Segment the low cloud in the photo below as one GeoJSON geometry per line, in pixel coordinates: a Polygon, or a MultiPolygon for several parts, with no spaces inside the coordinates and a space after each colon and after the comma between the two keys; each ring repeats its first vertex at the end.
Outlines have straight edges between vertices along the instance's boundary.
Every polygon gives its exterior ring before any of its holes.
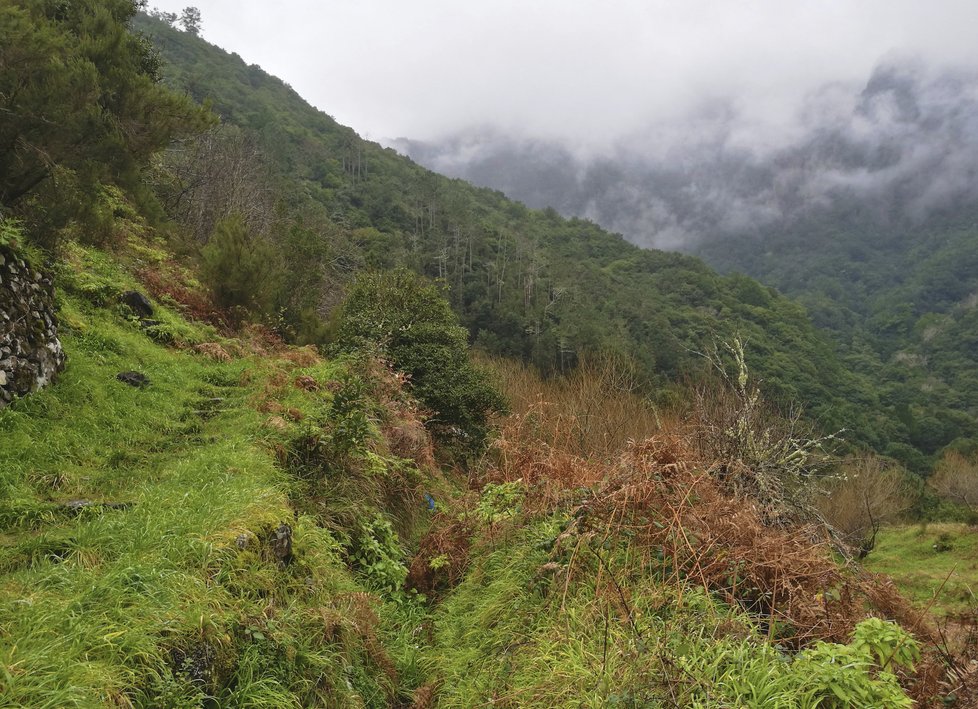
{"type": "Polygon", "coordinates": [[[790,119],[779,117],[777,131],[766,130],[765,122],[733,101],[710,101],[676,120],[654,122],[619,139],[604,152],[583,154],[560,142],[519,139],[491,130],[460,134],[441,142],[395,141],[395,145],[431,168],[502,190],[534,207],[552,206],[565,213],[590,218],[640,244],[665,248],[694,248],[701,239],[784,224],[819,210],[856,202],[877,221],[898,220],[920,221],[935,211],[978,196],[978,71],[930,67],[919,59],[894,56],[879,64],[863,82],[830,82],[807,93],[790,119]]]}

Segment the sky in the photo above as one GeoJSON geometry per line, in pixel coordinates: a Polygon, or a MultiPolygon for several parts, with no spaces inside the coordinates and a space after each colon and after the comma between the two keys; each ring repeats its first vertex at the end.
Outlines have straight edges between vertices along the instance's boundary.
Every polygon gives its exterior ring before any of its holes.
{"type": "MultiPolygon", "coordinates": [[[[196,0],[202,15],[202,37],[287,81],[308,101],[369,139],[383,141],[399,137],[426,140],[485,126],[519,137],[552,139],[585,150],[598,150],[653,124],[674,124],[712,104],[730,102],[773,135],[790,130],[807,95],[830,82],[865,82],[875,66],[891,57],[912,57],[933,65],[978,66],[978,3],[973,0],[388,0],[286,0],[272,3],[247,0],[196,0]]],[[[178,12],[188,1],[150,0],[158,9],[178,12]]]]}

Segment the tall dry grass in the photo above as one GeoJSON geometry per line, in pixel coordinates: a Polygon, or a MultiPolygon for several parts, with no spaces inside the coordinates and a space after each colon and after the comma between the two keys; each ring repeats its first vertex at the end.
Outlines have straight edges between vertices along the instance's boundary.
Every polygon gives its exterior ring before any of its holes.
{"type": "Polygon", "coordinates": [[[510,403],[512,414],[502,422],[504,428],[519,429],[519,440],[531,438],[567,453],[584,458],[608,458],[617,454],[628,441],[642,440],[674,424],[675,415],[658,409],[641,391],[641,380],[635,364],[624,357],[606,356],[602,357],[583,357],[578,367],[568,376],[544,379],[532,368],[513,360],[489,359],[482,360],[495,374],[503,392],[510,403]]]}
{"type": "Polygon", "coordinates": [[[856,608],[867,596],[852,589],[840,599],[825,601],[819,591],[854,583],[835,562],[817,516],[783,512],[799,494],[794,490],[829,459],[799,416],[782,416],[764,401],[742,366],[733,376],[691,391],[682,410],[662,411],[641,395],[635,370],[624,359],[606,358],[586,360],[579,370],[562,379],[543,380],[531,369],[509,362],[491,362],[514,410],[500,425],[500,434],[488,456],[483,482],[522,482],[528,490],[522,506],[529,515],[564,509],[572,514],[576,530],[585,518],[589,535],[599,528],[604,539],[621,534],[648,550],[672,559],[675,574],[757,610],[762,604],[771,617],[798,627],[798,639],[842,637],[861,616],[856,608]]]}
{"type": "MultiPolygon", "coordinates": [[[[799,486],[831,460],[821,439],[813,437],[799,416],[780,417],[742,377],[720,382],[721,390],[691,389],[682,410],[663,411],[641,396],[633,370],[619,360],[591,360],[569,378],[543,381],[529,369],[512,363],[492,362],[514,411],[500,423],[500,434],[486,459],[482,478],[475,483],[519,483],[524,489],[520,511],[524,519],[561,513],[568,521],[554,545],[553,558],[571,561],[554,564],[555,582],[566,587],[595,573],[594,565],[582,561],[596,555],[601,560],[600,573],[628,575],[624,570],[613,571],[603,556],[624,545],[624,556],[641,567],[637,579],[667,573],[664,582],[682,588],[697,586],[755,615],[781,643],[801,647],[818,640],[847,641],[855,625],[870,614],[896,620],[933,649],[937,635],[926,619],[888,580],[837,562],[827,531],[817,515],[806,516],[793,507],[799,486]]],[[[909,681],[918,697],[931,694],[943,671],[931,650],[915,678],[909,681]]],[[[872,509],[891,514],[903,505],[903,497],[880,490],[872,509]]],[[[616,593],[627,610],[628,587],[616,588],[616,593]]],[[[869,489],[852,493],[852,499],[872,494],[869,489]]],[[[863,461],[866,478],[875,462],[863,461]]]]}

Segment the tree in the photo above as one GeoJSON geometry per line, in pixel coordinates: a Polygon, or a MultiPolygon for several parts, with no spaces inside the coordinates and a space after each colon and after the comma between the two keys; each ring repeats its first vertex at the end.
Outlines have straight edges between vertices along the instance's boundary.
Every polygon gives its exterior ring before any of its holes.
{"type": "Polygon", "coordinates": [[[391,362],[395,368],[410,375],[413,394],[434,413],[427,425],[443,440],[460,444],[469,452],[477,450],[486,439],[490,414],[503,408],[502,397],[491,384],[486,374],[474,366],[468,358],[467,332],[460,325],[442,291],[435,285],[411,272],[402,269],[393,272],[366,274],[357,279],[341,309],[335,347],[340,351],[376,351],[391,362]]]}
{"type": "Polygon", "coordinates": [[[35,0],[14,0],[0,4],[0,95],[3,99],[0,127],[0,205],[26,221],[30,234],[46,236],[73,218],[83,220],[102,184],[114,184],[140,199],[149,199],[140,177],[148,158],[176,137],[197,132],[214,119],[188,99],[171,92],[161,84],[160,60],[147,40],[128,31],[128,24],[140,5],[132,0],[76,0],[70,3],[35,0]]]}
{"type": "Polygon", "coordinates": [[[978,505],[978,455],[974,455],[969,458],[957,451],[952,450],[947,452],[937,464],[933,474],[928,480],[928,486],[943,497],[962,505],[973,511],[978,505]]]}
{"type": "Polygon", "coordinates": [[[171,26],[175,25],[179,19],[177,13],[162,11],[155,8],[146,13],[150,16],[160,20],[171,26]]]}
{"type": "Polygon", "coordinates": [[[275,200],[266,159],[256,134],[231,126],[220,126],[175,144],[163,155],[161,175],[165,177],[155,188],[168,215],[185,226],[196,241],[202,243],[207,241],[219,221],[234,214],[239,214],[252,234],[268,235],[274,216],[275,200]]]}
{"type": "Polygon", "coordinates": [[[874,548],[878,531],[883,524],[891,523],[900,515],[908,511],[917,497],[917,492],[912,485],[909,473],[899,464],[880,457],[867,454],[848,458],[841,464],[839,476],[830,481],[817,505],[824,518],[862,558],[874,548]]]}
{"type": "Polygon", "coordinates": [[[199,35],[201,28],[201,12],[197,7],[189,6],[183,9],[179,21],[185,31],[193,35],[199,35]]]}

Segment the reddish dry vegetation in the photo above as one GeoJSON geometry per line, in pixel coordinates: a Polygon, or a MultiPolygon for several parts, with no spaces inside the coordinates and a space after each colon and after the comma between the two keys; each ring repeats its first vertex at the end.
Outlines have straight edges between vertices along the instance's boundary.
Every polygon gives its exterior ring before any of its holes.
{"type": "Polygon", "coordinates": [[[470,552],[475,526],[467,517],[458,518],[439,512],[434,516],[429,532],[421,539],[418,550],[411,562],[406,583],[408,588],[417,590],[431,599],[437,599],[441,597],[462,580],[469,565],[470,552]],[[437,564],[431,564],[436,559],[441,561],[437,564]]]}
{"type": "Polygon", "coordinates": [[[320,386],[314,378],[307,375],[300,375],[295,378],[294,383],[295,386],[300,389],[311,392],[319,390],[320,386]]]}
{"type": "Polygon", "coordinates": [[[156,299],[162,301],[170,301],[178,305],[186,317],[213,325],[223,332],[230,332],[230,319],[227,314],[215,306],[208,295],[200,289],[186,286],[179,276],[180,266],[163,267],[155,266],[140,270],[137,275],[139,279],[149,290],[156,299]]]}
{"type": "Polygon", "coordinates": [[[229,362],[232,358],[224,348],[220,344],[214,343],[200,343],[192,347],[193,351],[203,355],[215,361],[222,362],[229,362]]]}
{"type": "Polygon", "coordinates": [[[420,470],[434,472],[436,468],[434,445],[425,423],[432,415],[408,393],[409,375],[396,371],[389,362],[377,359],[366,363],[364,372],[366,379],[371,385],[370,398],[379,404],[381,434],[388,451],[398,457],[414,461],[420,470]]]}
{"type": "Polygon", "coordinates": [[[666,559],[672,576],[666,582],[697,584],[763,618],[773,635],[777,629],[779,640],[800,646],[815,640],[847,641],[856,623],[874,609],[929,638],[933,633],[916,610],[885,580],[838,565],[823,529],[816,524],[781,527],[767,525],[753,500],[726,495],[704,465],[698,465],[684,439],[655,437],[628,446],[618,459],[610,463],[590,461],[539,447],[506,452],[488,474],[493,482],[521,481],[527,486],[525,509],[545,513],[564,509],[571,520],[558,539],[558,545],[579,548],[608,539],[630,539],[643,573],[656,574],[662,569],[666,559]],[[579,502],[581,489],[586,490],[585,500],[579,502]]]}
{"type": "MultiPolygon", "coordinates": [[[[557,576],[560,588],[595,575],[594,557],[600,560],[599,573],[623,581],[608,593],[619,598],[623,617],[630,617],[628,579],[658,578],[681,589],[694,583],[724,601],[748,610],[778,643],[799,649],[819,640],[848,643],[854,626],[869,615],[894,620],[918,638],[925,652],[915,671],[901,678],[919,706],[942,706],[942,698],[953,693],[960,700],[977,692],[978,643],[946,638],[926,610],[913,606],[887,577],[866,573],[855,562],[839,562],[837,538],[818,519],[802,514],[771,514],[772,500],[743,492],[752,486],[732,483],[722,472],[736,468],[740,477],[751,475],[736,451],[711,445],[711,430],[727,421],[711,410],[687,411],[666,418],[645,414],[645,437],[634,436],[637,402],[621,402],[634,394],[609,387],[589,387],[588,412],[603,415],[596,445],[587,444],[588,431],[566,405],[582,398],[540,382],[543,393],[529,405],[523,413],[506,418],[479,483],[518,483],[523,490],[520,516],[508,523],[517,525],[527,518],[560,514],[568,520],[554,545],[546,573],[557,576]],[[611,548],[627,546],[633,569],[611,569],[612,560],[601,558],[610,541],[611,548]],[[609,441],[608,430],[629,431],[629,436],[609,441]],[[543,399],[546,393],[554,395],[558,405],[543,399]],[[606,454],[614,442],[618,455],[606,454]]],[[[428,560],[444,554],[456,580],[466,567],[471,532],[436,525],[418,556],[428,560]]],[[[418,588],[437,587],[416,559],[411,576],[418,588]]]]}
{"type": "Polygon", "coordinates": [[[196,351],[219,361],[227,361],[233,356],[245,356],[251,354],[262,356],[274,355],[299,367],[310,367],[321,360],[313,346],[298,347],[288,346],[280,336],[267,326],[247,322],[214,304],[208,292],[190,280],[185,269],[173,262],[139,270],[136,275],[157,300],[175,304],[185,317],[214,326],[221,333],[236,338],[223,344],[205,343],[193,347],[196,351]]]}

